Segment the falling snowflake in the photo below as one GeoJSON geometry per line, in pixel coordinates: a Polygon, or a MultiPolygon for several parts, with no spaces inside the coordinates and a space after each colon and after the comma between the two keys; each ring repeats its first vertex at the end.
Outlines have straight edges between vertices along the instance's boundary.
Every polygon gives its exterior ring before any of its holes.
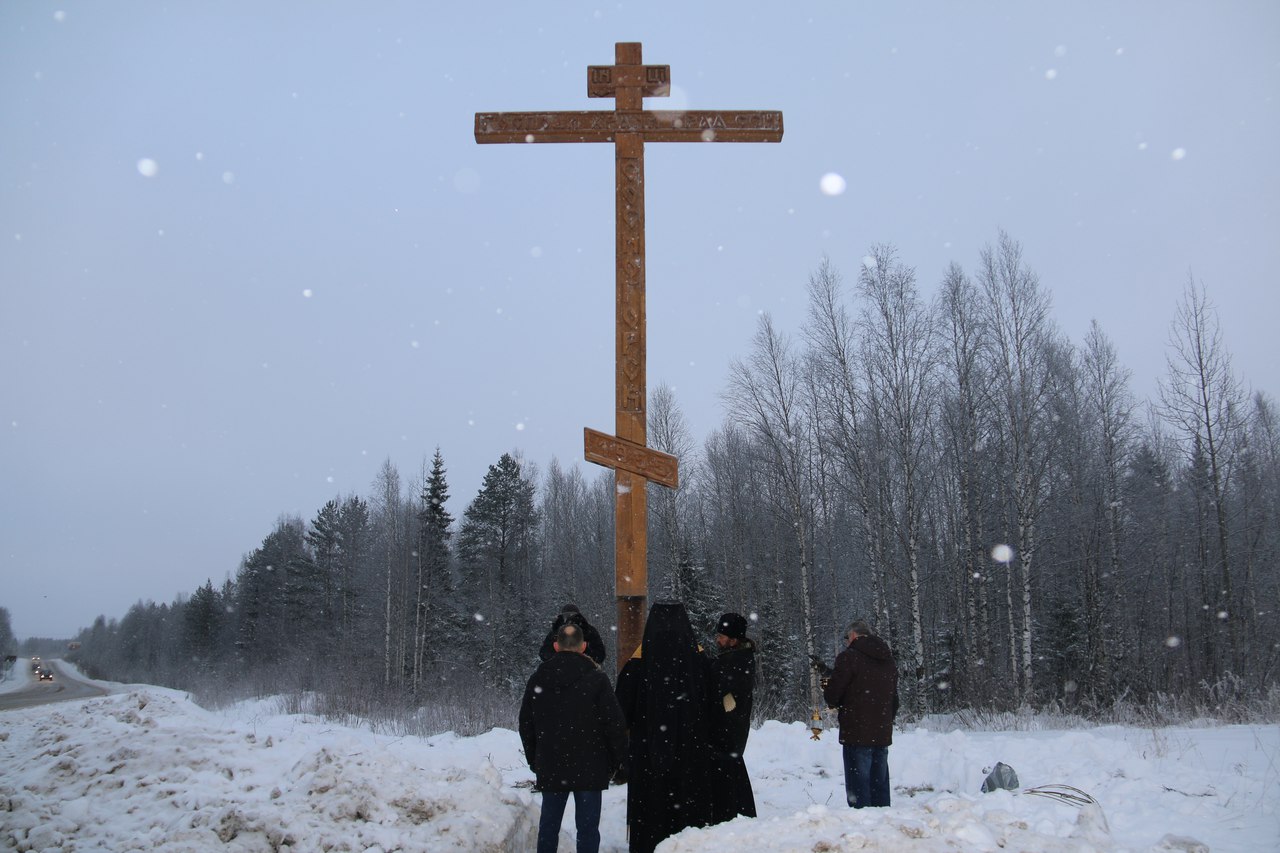
{"type": "Polygon", "coordinates": [[[820,190],[824,195],[831,196],[838,196],[843,194],[847,188],[847,182],[839,173],[829,172],[821,176],[819,183],[820,190]]]}

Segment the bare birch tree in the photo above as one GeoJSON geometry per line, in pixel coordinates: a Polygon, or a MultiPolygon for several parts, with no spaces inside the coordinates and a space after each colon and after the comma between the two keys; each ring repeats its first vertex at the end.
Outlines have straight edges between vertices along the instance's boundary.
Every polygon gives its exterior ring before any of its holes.
{"type": "Polygon", "coordinates": [[[941,344],[944,377],[940,390],[942,444],[954,490],[948,509],[954,516],[955,587],[961,616],[957,630],[961,639],[952,663],[965,696],[990,695],[993,621],[990,594],[989,545],[983,540],[990,501],[987,485],[993,418],[987,408],[990,360],[983,356],[986,336],[977,288],[959,266],[953,263],[945,273],[934,308],[941,344]]]}
{"type": "Polygon", "coordinates": [[[809,370],[820,391],[815,395],[820,447],[835,458],[836,482],[858,509],[865,561],[870,577],[871,610],[876,621],[887,627],[889,623],[886,583],[887,515],[881,485],[884,479],[882,443],[870,416],[855,326],[841,295],[841,276],[826,259],[808,281],[809,309],[804,333],[810,346],[809,370]]]}
{"type": "Polygon", "coordinates": [[[1047,468],[1052,457],[1053,431],[1046,422],[1052,400],[1054,329],[1049,315],[1050,301],[1036,274],[1024,263],[1021,246],[1002,231],[996,246],[983,248],[977,278],[985,295],[993,393],[1000,416],[1001,438],[1010,499],[1015,551],[1019,571],[1017,620],[1011,612],[1009,646],[1011,658],[1015,658],[1020,698],[1029,699],[1034,695],[1035,657],[1032,643],[1035,630],[1033,573],[1038,546],[1037,529],[1047,498],[1047,468]]]}
{"type": "Polygon", "coordinates": [[[1239,655],[1240,626],[1249,618],[1244,607],[1239,607],[1233,589],[1233,568],[1231,559],[1228,496],[1234,466],[1247,411],[1245,396],[1232,368],[1215,311],[1202,287],[1189,278],[1171,327],[1167,362],[1167,376],[1160,385],[1161,412],[1175,430],[1190,463],[1203,459],[1212,505],[1215,549],[1209,555],[1210,569],[1216,569],[1212,598],[1203,603],[1226,628],[1229,650],[1226,666],[1238,669],[1243,663],[1239,655]]]}
{"type": "MultiPolygon", "coordinates": [[[[791,352],[790,342],[775,330],[770,315],[760,317],[750,357],[732,363],[726,399],[731,415],[753,434],[761,449],[763,462],[771,473],[777,492],[774,497],[776,509],[793,531],[794,570],[799,589],[797,596],[803,632],[802,643],[805,656],[814,654],[814,621],[811,591],[812,464],[811,413],[803,408],[804,397],[800,364],[791,352]]],[[[819,696],[816,672],[809,670],[809,694],[816,705],[819,696]]]]}
{"type": "Polygon", "coordinates": [[[405,522],[405,511],[400,476],[388,457],[384,462],[374,482],[374,493],[372,501],[375,550],[376,560],[384,579],[383,612],[383,687],[391,687],[394,672],[397,680],[405,662],[406,650],[403,640],[404,631],[399,616],[405,598],[400,594],[406,582],[408,532],[405,522]]]}
{"type": "Polygon", "coordinates": [[[650,542],[649,565],[657,570],[650,583],[667,590],[672,597],[690,604],[688,597],[693,557],[692,547],[687,534],[685,518],[687,504],[696,478],[696,461],[692,456],[694,445],[689,429],[670,386],[661,383],[652,393],[649,401],[647,434],[649,447],[676,456],[679,462],[679,484],[676,490],[652,483],[648,485],[650,542]]]}
{"type": "Polygon", "coordinates": [[[862,337],[861,351],[873,413],[882,420],[891,474],[885,481],[892,524],[899,548],[893,553],[902,554],[909,625],[909,670],[915,674],[914,697],[917,709],[922,712],[926,695],[926,657],[921,596],[921,542],[924,507],[934,449],[935,378],[938,364],[931,319],[917,295],[914,270],[900,262],[892,245],[876,245],[864,261],[858,287],[864,302],[859,325],[862,337]]]}

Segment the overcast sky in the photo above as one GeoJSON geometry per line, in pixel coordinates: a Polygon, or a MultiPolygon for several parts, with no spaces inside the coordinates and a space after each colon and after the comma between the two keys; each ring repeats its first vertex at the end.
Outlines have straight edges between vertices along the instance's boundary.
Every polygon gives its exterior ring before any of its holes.
{"type": "Polygon", "coordinates": [[[698,442],[724,421],[720,395],[732,359],[745,355],[761,311],[793,333],[804,315],[806,280],[826,255],[851,284],[871,244],[893,242],[930,298],[950,261],[974,269],[981,249],[1007,230],[1052,295],[1056,322],[1077,343],[1096,316],[1146,398],[1163,372],[1169,325],[1189,274],[1215,302],[1237,370],[1248,385],[1277,397],[1280,240],[1280,7],[1276,2],[917,3],[635,2],[612,3],[71,2],[0,4],[0,597],[18,636],[69,636],[101,614],[117,619],[138,599],[168,602],[210,580],[219,585],[286,513],[309,519],[330,497],[365,494],[387,457],[411,481],[439,445],[459,516],[500,454],[517,449],[536,464],[582,465],[582,427],[613,431],[613,146],[475,144],[474,112],[612,108],[586,96],[586,66],[613,63],[615,41],[642,41],[645,62],[671,66],[672,98],[648,100],[649,109],[781,109],[786,129],[782,143],[646,146],[649,386],[671,385],[698,442]],[[827,173],[843,177],[843,193],[822,192],[827,173]]]}

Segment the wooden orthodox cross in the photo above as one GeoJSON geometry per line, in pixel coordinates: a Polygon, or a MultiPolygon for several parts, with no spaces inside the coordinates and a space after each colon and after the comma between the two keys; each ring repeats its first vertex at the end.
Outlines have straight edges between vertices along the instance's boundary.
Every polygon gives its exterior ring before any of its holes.
{"type": "Polygon", "coordinates": [[[677,459],[646,447],[646,370],[644,142],[778,142],[783,136],[783,116],[779,111],[644,111],[643,98],[670,95],[670,66],[641,64],[641,43],[616,43],[614,66],[588,66],[588,97],[613,97],[616,105],[613,111],[476,113],[474,134],[478,143],[614,142],[615,146],[616,220],[616,436],[585,429],[585,459],[614,469],[616,478],[615,573],[618,630],[616,656],[619,670],[642,641],[647,597],[646,482],[653,481],[674,489],[678,482],[677,459]]]}

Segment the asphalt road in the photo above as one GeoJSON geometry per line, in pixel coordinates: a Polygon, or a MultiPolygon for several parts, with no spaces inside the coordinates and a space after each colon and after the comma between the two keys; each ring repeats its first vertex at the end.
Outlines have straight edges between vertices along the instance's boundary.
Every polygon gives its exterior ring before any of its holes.
{"type": "MultiPolygon", "coordinates": [[[[33,679],[30,684],[23,688],[12,692],[0,693],[0,711],[28,707],[62,701],[107,695],[107,690],[78,679],[70,668],[62,665],[58,659],[44,662],[54,673],[54,680],[41,682],[33,679]]],[[[30,665],[26,659],[19,659],[17,666],[30,665]]]]}

